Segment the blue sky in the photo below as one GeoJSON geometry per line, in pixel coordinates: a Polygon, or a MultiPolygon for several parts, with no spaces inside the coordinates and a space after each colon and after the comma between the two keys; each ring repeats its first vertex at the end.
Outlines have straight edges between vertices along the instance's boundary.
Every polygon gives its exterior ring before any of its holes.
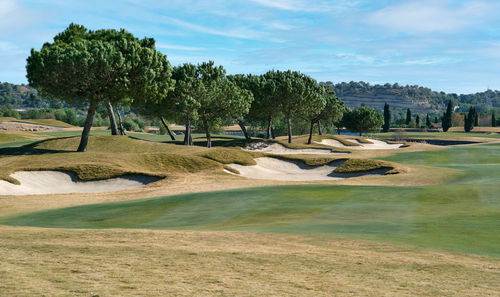
{"type": "Polygon", "coordinates": [[[445,0],[397,1],[385,0],[375,1],[277,0],[187,1],[175,0],[163,1],[141,0],[116,1],[34,0],[0,0],[0,82],[25,83],[25,61],[31,48],[39,49],[44,42],[51,41],[54,35],[63,30],[72,22],[84,25],[90,29],[111,28],[124,28],[139,37],[147,36],[155,38],[159,50],[166,54],[173,65],[189,62],[196,63],[211,59],[225,67],[229,73],[263,73],[270,69],[287,69],[298,70],[322,81],[366,81],[372,83],[418,84],[440,91],[466,93],[500,88],[500,1],[451,1],[445,0]]]}

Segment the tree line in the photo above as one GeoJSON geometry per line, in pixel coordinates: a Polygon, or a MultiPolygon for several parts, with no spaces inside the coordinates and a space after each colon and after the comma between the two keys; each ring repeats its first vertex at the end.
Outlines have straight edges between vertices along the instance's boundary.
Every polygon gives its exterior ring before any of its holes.
{"type": "Polygon", "coordinates": [[[369,108],[348,111],[342,102],[328,86],[320,84],[312,78],[297,71],[288,71],[271,70],[262,75],[226,75],[226,70],[210,61],[195,65],[188,63],[175,67],[171,66],[166,56],[156,49],[154,38],[138,39],[124,29],[119,30],[107,29],[92,31],[80,25],[70,24],[66,30],[56,35],[52,43],[45,43],[39,51],[32,49],[27,61],[27,76],[30,86],[36,88],[39,94],[55,100],[62,100],[68,104],[87,105],[88,109],[78,151],[85,151],[96,111],[101,103],[107,108],[112,135],[123,134],[122,122],[118,112],[118,124],[116,124],[114,109],[121,106],[128,106],[142,114],[159,117],[168,130],[167,120],[185,125],[184,144],[192,145],[192,125],[202,128],[207,137],[207,146],[211,148],[211,131],[223,125],[238,122],[248,140],[244,122],[263,123],[267,126],[267,138],[274,138],[273,125],[275,119],[282,118],[286,121],[288,142],[292,142],[293,120],[300,119],[309,125],[309,144],[316,126],[321,134],[321,123],[337,125],[341,123],[356,133],[377,129],[382,125],[381,115],[369,108]]]}

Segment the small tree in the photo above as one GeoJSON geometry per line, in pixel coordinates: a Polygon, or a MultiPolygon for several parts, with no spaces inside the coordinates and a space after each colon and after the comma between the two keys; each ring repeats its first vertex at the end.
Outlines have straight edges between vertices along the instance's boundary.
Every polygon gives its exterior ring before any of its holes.
{"type": "Polygon", "coordinates": [[[412,119],[411,111],[408,107],[407,111],[405,124],[408,125],[411,123],[412,119]]]}
{"type": "Polygon", "coordinates": [[[426,116],[426,127],[429,128],[430,128],[432,124],[428,113],[426,116]]]}
{"type": "Polygon", "coordinates": [[[203,92],[199,93],[197,99],[200,105],[198,112],[201,125],[205,130],[207,141],[207,147],[211,148],[211,136],[210,131],[215,128],[233,122],[248,113],[253,97],[252,93],[248,90],[242,89],[232,82],[225,78],[225,69],[221,66],[215,67],[213,61],[209,61],[198,65],[198,74],[202,83],[202,88],[203,92]]]}
{"type": "Polygon", "coordinates": [[[448,103],[446,112],[443,114],[442,123],[442,127],[444,132],[447,132],[450,127],[452,127],[452,124],[453,108],[452,102],[451,99],[448,103]]]}
{"type": "Polygon", "coordinates": [[[491,117],[491,125],[492,127],[496,127],[496,124],[495,111],[493,111],[491,117]]]}
{"type": "Polygon", "coordinates": [[[420,128],[420,118],[418,114],[416,117],[416,121],[415,121],[416,123],[416,127],[419,128],[420,128]]]}
{"type": "Polygon", "coordinates": [[[292,143],[292,117],[298,116],[306,110],[309,106],[311,99],[315,96],[317,87],[312,78],[296,71],[270,71],[265,75],[267,80],[270,80],[269,86],[272,95],[279,103],[279,107],[281,112],[285,117],[287,124],[288,143],[292,143]]]}
{"type": "MultiPolygon", "coordinates": [[[[308,144],[311,144],[314,124],[318,123],[321,121],[329,121],[334,122],[339,121],[342,117],[343,112],[345,108],[343,102],[337,97],[332,89],[329,86],[323,85],[318,89],[317,97],[313,97],[310,104],[308,108],[303,111],[302,118],[310,123],[309,136],[308,140],[308,144]]],[[[318,131],[322,128],[318,125],[318,131]]]]}
{"type": "Polygon", "coordinates": [[[384,119],[383,132],[388,132],[390,128],[391,117],[391,113],[389,104],[385,103],[384,108],[384,119]]]}
{"type": "Polygon", "coordinates": [[[383,125],[383,117],[372,108],[364,107],[360,107],[349,112],[345,114],[342,121],[348,130],[352,132],[357,133],[361,136],[363,132],[367,132],[376,131],[383,125]]]}

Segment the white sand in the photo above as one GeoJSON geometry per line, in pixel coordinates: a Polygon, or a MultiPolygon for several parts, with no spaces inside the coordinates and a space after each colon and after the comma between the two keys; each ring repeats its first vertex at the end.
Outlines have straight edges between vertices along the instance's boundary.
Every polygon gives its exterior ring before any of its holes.
{"type": "Polygon", "coordinates": [[[284,146],[278,143],[270,143],[258,142],[260,143],[255,143],[251,145],[244,148],[244,150],[251,151],[267,153],[274,154],[284,154],[282,155],[291,154],[338,154],[337,152],[333,152],[329,149],[291,149],[284,146]]]}
{"type": "Polygon", "coordinates": [[[347,139],[348,141],[359,144],[359,146],[347,146],[339,141],[332,139],[324,139],[320,142],[316,142],[321,144],[330,146],[350,149],[355,150],[374,150],[395,149],[399,148],[404,145],[400,143],[396,144],[393,144],[378,140],[370,139],[365,139],[373,143],[363,143],[356,139],[347,139]]]}
{"type": "MultiPolygon", "coordinates": [[[[365,175],[380,175],[384,173],[383,171],[372,171],[368,173],[338,174],[333,172],[342,162],[336,162],[321,166],[308,166],[300,162],[294,161],[282,160],[274,158],[264,157],[254,159],[258,165],[245,166],[237,164],[229,164],[227,165],[239,171],[241,176],[257,179],[289,181],[308,181],[329,180],[333,180],[365,175]]],[[[231,173],[227,169],[226,172],[231,173]]]]}
{"type": "Polygon", "coordinates": [[[158,180],[157,178],[137,175],[114,178],[96,181],[80,181],[72,174],[64,172],[54,171],[20,171],[12,174],[11,176],[19,181],[21,185],[15,185],[6,181],[0,180],[0,195],[21,195],[44,194],[77,193],[109,192],[142,187],[147,184],[158,180]]]}

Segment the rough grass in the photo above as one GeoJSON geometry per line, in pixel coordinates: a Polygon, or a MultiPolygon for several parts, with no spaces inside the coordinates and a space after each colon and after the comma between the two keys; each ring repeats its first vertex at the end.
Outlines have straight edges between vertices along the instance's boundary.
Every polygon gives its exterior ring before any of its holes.
{"type": "Polygon", "coordinates": [[[18,183],[8,175],[14,172],[24,170],[58,170],[71,171],[83,180],[103,179],[128,174],[145,174],[163,177],[173,173],[190,173],[208,170],[222,170],[222,165],[199,155],[207,149],[196,147],[183,147],[178,145],[149,142],[131,139],[125,136],[91,136],[89,140],[88,151],[84,153],[73,152],[78,145],[79,138],[75,137],[47,140],[20,148],[8,148],[0,149],[0,178],[11,182],[18,183]]]}

